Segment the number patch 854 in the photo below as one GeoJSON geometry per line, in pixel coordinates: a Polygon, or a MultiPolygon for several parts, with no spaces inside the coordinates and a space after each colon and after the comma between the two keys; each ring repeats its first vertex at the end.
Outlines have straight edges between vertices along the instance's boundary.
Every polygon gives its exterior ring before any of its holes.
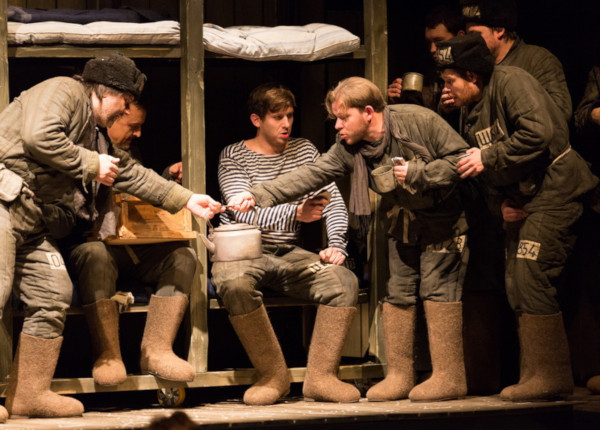
{"type": "Polygon", "coordinates": [[[516,257],[524,259],[537,260],[540,252],[541,245],[540,243],[527,240],[520,240],[517,250],[516,257]]]}

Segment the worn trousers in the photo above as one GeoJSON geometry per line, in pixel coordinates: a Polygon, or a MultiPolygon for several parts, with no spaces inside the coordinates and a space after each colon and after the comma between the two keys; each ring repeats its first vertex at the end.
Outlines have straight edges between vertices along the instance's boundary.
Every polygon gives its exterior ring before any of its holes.
{"type": "Polygon", "coordinates": [[[211,277],[217,293],[221,298],[226,309],[232,316],[250,313],[263,304],[263,287],[282,293],[287,296],[333,307],[347,307],[356,305],[358,294],[358,280],[351,270],[343,266],[323,263],[318,255],[293,245],[264,245],[263,256],[257,259],[226,262],[214,262],[212,266],[211,277]]]}
{"type": "Polygon", "coordinates": [[[90,304],[102,299],[110,299],[116,292],[118,278],[127,278],[155,285],[155,294],[161,296],[189,295],[197,263],[196,253],[186,242],[170,242],[157,244],[128,246],[108,245],[103,242],[94,241],[80,244],[70,251],[67,257],[67,264],[70,272],[77,284],[83,304],[90,304]]]}
{"type": "Polygon", "coordinates": [[[461,235],[440,243],[424,245],[403,243],[392,237],[388,238],[389,268],[390,275],[387,285],[387,294],[382,301],[401,306],[415,305],[419,296],[423,300],[429,300],[437,302],[456,302],[462,300],[462,290],[468,259],[468,249],[466,245],[466,235],[461,235]]]}
{"type": "Polygon", "coordinates": [[[560,309],[558,301],[558,283],[568,258],[572,252],[576,238],[573,226],[581,216],[583,212],[583,205],[579,202],[571,202],[555,209],[531,213],[524,219],[518,222],[506,223],[506,241],[507,253],[506,286],[509,303],[515,312],[539,315],[548,315],[557,313],[560,309]]]}
{"type": "MultiPolygon", "coordinates": [[[[23,222],[21,214],[10,209],[10,205],[0,204],[0,248],[2,252],[0,260],[0,305],[4,308],[12,289],[24,306],[24,320],[22,332],[28,335],[42,338],[51,339],[62,335],[67,309],[70,305],[72,297],[72,285],[62,257],[55,242],[36,220],[30,224],[23,222]]],[[[12,209],[17,208],[17,201],[12,209]]]]}

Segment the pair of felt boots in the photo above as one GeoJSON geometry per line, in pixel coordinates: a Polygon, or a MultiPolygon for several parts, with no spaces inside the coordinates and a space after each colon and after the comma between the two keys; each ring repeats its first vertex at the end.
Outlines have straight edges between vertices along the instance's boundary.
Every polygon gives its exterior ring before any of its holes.
{"type": "MultiPolygon", "coordinates": [[[[8,384],[6,402],[6,409],[0,407],[0,422],[6,421],[9,416],[46,417],[64,417],[81,415],[85,409],[78,400],[51,392],[50,387],[58,359],[63,338],[45,339],[21,333],[8,384]]],[[[190,381],[194,379],[195,373],[191,365],[174,354],[172,349],[172,345],[188,304],[187,296],[164,297],[151,296],[141,348],[141,368],[143,373],[149,373],[164,379],[179,381],[190,381]]],[[[93,366],[93,376],[96,383],[103,385],[116,385],[123,382],[127,377],[119,346],[119,315],[115,301],[106,299],[84,306],[84,312],[89,326],[93,344],[98,357],[93,366]]]]}

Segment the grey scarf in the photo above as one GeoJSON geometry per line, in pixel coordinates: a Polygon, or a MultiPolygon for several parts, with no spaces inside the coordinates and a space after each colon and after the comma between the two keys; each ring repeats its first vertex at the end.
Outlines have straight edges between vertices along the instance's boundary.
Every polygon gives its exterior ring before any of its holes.
{"type": "Polygon", "coordinates": [[[370,223],[370,218],[371,210],[368,190],[369,186],[368,173],[365,159],[373,160],[377,160],[381,158],[390,142],[389,125],[389,108],[385,107],[383,113],[383,120],[384,134],[383,138],[375,142],[363,142],[354,155],[354,167],[352,175],[352,181],[349,202],[349,216],[350,226],[356,229],[359,238],[366,238],[370,223]]]}

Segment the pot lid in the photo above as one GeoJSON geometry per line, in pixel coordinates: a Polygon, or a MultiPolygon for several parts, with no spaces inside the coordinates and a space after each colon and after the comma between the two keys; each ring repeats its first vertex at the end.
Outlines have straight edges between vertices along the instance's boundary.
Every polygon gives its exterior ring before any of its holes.
{"type": "Polygon", "coordinates": [[[254,229],[258,229],[257,228],[256,226],[244,223],[235,223],[233,224],[225,224],[215,228],[214,231],[216,232],[237,231],[254,229]]]}

